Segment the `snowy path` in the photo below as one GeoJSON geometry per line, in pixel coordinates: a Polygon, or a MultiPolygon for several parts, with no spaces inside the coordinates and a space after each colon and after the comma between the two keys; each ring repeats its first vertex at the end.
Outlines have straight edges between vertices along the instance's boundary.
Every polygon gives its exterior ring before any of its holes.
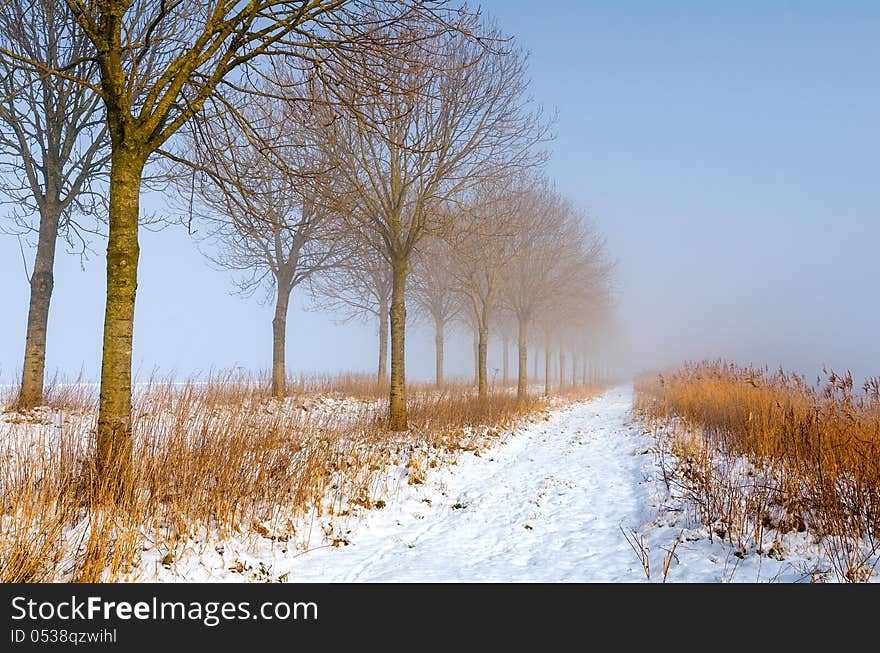
{"type": "Polygon", "coordinates": [[[526,426],[506,442],[476,457],[468,453],[456,466],[430,472],[424,486],[403,486],[398,497],[390,497],[386,509],[371,512],[363,521],[351,525],[350,546],[312,551],[292,560],[276,559],[276,570],[287,569],[290,581],[637,581],[645,578],[637,559],[621,533],[620,526],[638,528],[653,518],[649,488],[644,482],[645,456],[638,455],[648,446],[641,429],[630,426],[632,389],[626,386],[608,392],[594,400],[553,412],[548,420],[526,426]]]}
{"type": "Polygon", "coordinates": [[[745,554],[690,520],[685,498],[669,493],[657,478],[653,437],[631,421],[632,386],[610,390],[596,399],[551,412],[547,420],[528,424],[479,456],[465,452],[456,464],[430,470],[423,485],[407,485],[404,467],[388,468],[384,492],[374,487],[371,498],[384,501],[386,506],[343,518],[326,515],[300,525],[304,537],[316,548],[303,552],[284,542],[264,538],[226,539],[222,543],[198,542],[174,565],[161,564],[162,550],[145,551],[138,580],[219,582],[266,581],[314,582],[406,581],[417,582],[492,581],[645,582],[641,563],[620,529],[637,531],[650,552],[651,581],[663,581],[664,561],[669,558],[669,582],[800,582],[811,578],[832,579],[830,565],[810,533],[768,534],[762,548],[772,545],[785,555],[772,558],[751,546],[745,554]],[[345,536],[349,546],[329,547],[324,533],[345,536]]]}

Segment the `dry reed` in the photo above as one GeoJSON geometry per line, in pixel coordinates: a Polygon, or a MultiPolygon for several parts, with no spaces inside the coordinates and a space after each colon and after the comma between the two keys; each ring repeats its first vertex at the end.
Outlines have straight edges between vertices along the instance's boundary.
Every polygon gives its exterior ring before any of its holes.
{"type": "Polygon", "coordinates": [[[814,535],[840,580],[865,581],[877,566],[880,547],[880,382],[874,378],[856,390],[851,376],[826,372],[826,382],[813,385],[800,376],[715,362],[688,365],[679,371],[641,380],[637,385],[636,409],[653,429],[668,440],[673,456],[665,462],[664,478],[680,481],[696,509],[698,519],[710,528],[711,533],[728,539],[743,551],[752,544],[767,555],[781,555],[780,534],[806,531],[814,535]]]}
{"type": "Polygon", "coordinates": [[[81,383],[49,385],[50,406],[22,414],[8,411],[0,420],[0,582],[105,581],[136,578],[144,549],[161,550],[165,561],[174,561],[188,541],[217,541],[227,536],[266,537],[284,542],[297,536],[296,517],[308,514],[343,514],[352,506],[374,507],[373,485],[390,463],[407,466],[411,483],[421,481],[427,468],[441,464],[457,451],[483,448],[519,421],[547,408],[542,398],[522,402],[503,390],[481,401],[469,386],[451,384],[440,391],[418,383],[410,389],[410,432],[396,433],[385,429],[386,393],[372,378],[355,375],[290,379],[290,396],[282,402],[268,396],[266,379],[221,375],[180,384],[153,379],[137,386],[134,409],[132,491],[125,496],[101,486],[93,464],[96,387],[81,383]]]}

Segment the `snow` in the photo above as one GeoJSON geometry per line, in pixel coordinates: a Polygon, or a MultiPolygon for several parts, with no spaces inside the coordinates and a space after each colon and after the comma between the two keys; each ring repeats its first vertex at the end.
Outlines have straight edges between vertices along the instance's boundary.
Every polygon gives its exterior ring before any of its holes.
{"type": "Polygon", "coordinates": [[[608,392],[599,398],[553,411],[546,420],[528,424],[488,451],[460,455],[456,463],[429,471],[424,483],[410,486],[404,468],[389,469],[384,484],[384,509],[364,511],[347,520],[319,519],[301,550],[274,542],[227,540],[218,547],[206,547],[170,566],[159,564],[146,553],[142,570],[153,566],[156,580],[236,581],[245,580],[287,580],[296,582],[421,581],[636,581],[645,579],[641,564],[620,529],[637,529],[652,519],[656,511],[651,508],[652,485],[644,481],[649,438],[631,420],[632,390],[625,386],[608,392]],[[327,545],[335,538],[338,546],[327,545]]]}
{"type": "Polygon", "coordinates": [[[753,550],[740,557],[732,546],[689,518],[686,498],[665,486],[657,460],[659,442],[632,416],[632,386],[610,390],[596,399],[552,411],[546,420],[524,425],[487,451],[462,454],[455,463],[428,471],[424,484],[408,485],[406,468],[390,467],[384,478],[384,508],[359,512],[345,520],[314,517],[309,537],[297,547],[287,543],[228,540],[166,567],[153,560],[154,573],[143,580],[342,582],[454,582],[458,581],[571,582],[709,582],[804,581],[827,565],[809,534],[786,535],[781,545],[784,555],[766,555],[753,550]]]}
{"type": "Polygon", "coordinates": [[[302,556],[289,565],[290,581],[604,581],[638,580],[642,569],[621,533],[620,526],[637,527],[650,518],[648,489],[642,482],[641,459],[636,455],[640,440],[637,429],[625,424],[631,404],[631,393],[620,388],[592,401],[555,411],[548,420],[527,426],[502,445],[479,457],[469,454],[456,464],[431,474],[424,485],[409,486],[387,509],[372,512],[356,528],[347,547],[323,549],[302,556]]]}
{"type": "MultiPolygon", "coordinates": [[[[775,546],[739,551],[695,521],[683,488],[664,484],[658,460],[661,443],[632,415],[632,385],[611,389],[592,400],[555,408],[537,420],[526,421],[488,447],[463,453],[426,472],[422,483],[411,484],[410,469],[400,464],[389,465],[369,491],[375,508],[352,507],[345,515],[313,512],[295,519],[295,538],[272,537],[270,523],[263,536],[252,533],[219,541],[211,536],[188,541],[169,563],[162,549],[144,550],[138,568],[125,579],[134,581],[197,582],[287,581],[292,582],[459,582],[646,582],[703,582],[835,580],[821,571],[830,567],[816,538],[808,533],[784,535],[775,546]]],[[[339,402],[309,407],[335,412],[360,408],[339,402]]]]}

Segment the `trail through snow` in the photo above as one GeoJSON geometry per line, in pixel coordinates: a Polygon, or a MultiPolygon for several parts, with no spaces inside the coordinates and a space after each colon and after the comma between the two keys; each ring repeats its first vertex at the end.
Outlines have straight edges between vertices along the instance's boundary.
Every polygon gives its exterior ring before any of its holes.
{"type": "Polygon", "coordinates": [[[631,424],[632,390],[628,385],[607,392],[594,400],[551,412],[549,419],[523,427],[505,443],[475,456],[467,453],[456,465],[430,472],[424,485],[402,487],[399,496],[390,499],[385,509],[370,512],[361,522],[351,524],[350,546],[310,551],[284,565],[291,581],[643,581],[643,569],[620,529],[639,528],[654,517],[650,484],[645,481],[645,451],[650,443],[643,430],[631,424]]]}
{"type": "Polygon", "coordinates": [[[346,517],[326,514],[300,525],[301,544],[261,537],[198,543],[172,564],[166,565],[158,548],[144,552],[139,580],[229,582],[277,580],[295,582],[455,582],[565,582],[638,582],[647,580],[642,563],[624,534],[639,540],[648,552],[651,581],[664,580],[663,569],[668,568],[668,581],[690,582],[771,581],[797,582],[814,577],[827,578],[830,570],[811,534],[790,532],[773,545],[785,555],[761,555],[752,548],[744,554],[692,521],[686,499],[671,494],[659,475],[655,438],[632,417],[633,386],[621,386],[594,399],[551,411],[545,420],[525,424],[479,455],[464,452],[456,463],[429,470],[422,485],[408,485],[405,467],[389,467],[383,481],[371,489],[371,499],[384,502],[384,509],[358,510],[346,517]],[[349,545],[330,546],[331,538],[349,545]]]}

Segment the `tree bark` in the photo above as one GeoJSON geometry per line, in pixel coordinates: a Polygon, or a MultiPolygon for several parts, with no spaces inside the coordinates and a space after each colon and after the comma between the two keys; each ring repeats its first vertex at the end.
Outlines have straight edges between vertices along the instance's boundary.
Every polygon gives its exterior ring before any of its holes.
{"type": "Polygon", "coordinates": [[[438,388],[443,386],[444,380],[444,324],[442,319],[435,317],[435,371],[436,384],[438,388]]]}
{"type": "Polygon", "coordinates": [[[502,364],[503,369],[502,370],[503,383],[505,387],[508,385],[509,379],[509,346],[508,337],[505,333],[502,338],[503,343],[502,364]]]}
{"type": "Polygon", "coordinates": [[[405,380],[405,327],[406,319],[405,296],[405,287],[408,270],[406,260],[397,259],[392,262],[392,292],[390,312],[391,346],[391,362],[389,428],[395,431],[407,431],[407,414],[405,380]]]}
{"type": "Polygon", "coordinates": [[[517,395],[519,399],[525,399],[527,395],[527,335],[526,331],[527,327],[525,319],[520,319],[518,326],[518,370],[517,395]]]}
{"type": "Polygon", "coordinates": [[[549,397],[551,395],[552,373],[552,355],[549,336],[545,348],[545,397],[549,397]]]}
{"type": "Polygon", "coordinates": [[[535,347],[535,356],[533,366],[533,377],[536,383],[540,380],[538,365],[539,365],[538,360],[539,356],[538,354],[539,350],[535,347]]]}
{"type": "Polygon", "coordinates": [[[389,337],[388,328],[390,307],[386,301],[381,301],[379,309],[379,350],[378,371],[377,376],[379,384],[384,386],[388,381],[388,345],[389,337]]]}
{"type": "Polygon", "coordinates": [[[565,356],[564,351],[562,347],[560,347],[559,354],[559,385],[560,391],[564,388],[565,382],[565,356]]]}
{"type": "Polygon", "coordinates": [[[42,402],[45,372],[46,340],[49,310],[54,284],[54,263],[60,215],[60,209],[55,202],[48,201],[46,206],[40,211],[40,221],[38,241],[30,284],[30,297],[21,385],[18,401],[18,407],[24,409],[32,408],[42,402]]]}
{"type": "Polygon", "coordinates": [[[278,285],[274,317],[272,322],[273,334],[272,388],[273,396],[280,399],[285,397],[286,393],[286,322],[289,305],[289,301],[292,289],[283,281],[279,281],[278,285]]]}
{"type": "Polygon", "coordinates": [[[475,327],[473,335],[473,346],[474,380],[474,384],[478,386],[479,384],[479,327],[475,327]]]}
{"type": "Polygon", "coordinates": [[[483,315],[480,320],[480,325],[478,331],[477,356],[477,376],[478,396],[485,399],[488,395],[487,363],[488,341],[488,320],[483,315]]]}
{"type": "Polygon", "coordinates": [[[97,437],[97,466],[99,482],[118,494],[129,486],[132,449],[131,391],[132,383],[131,373],[133,330],[139,254],[138,228],[140,187],[145,158],[136,151],[125,147],[117,147],[112,154],[110,180],[109,231],[107,251],[107,292],[103,339],[103,352],[97,437]]]}

